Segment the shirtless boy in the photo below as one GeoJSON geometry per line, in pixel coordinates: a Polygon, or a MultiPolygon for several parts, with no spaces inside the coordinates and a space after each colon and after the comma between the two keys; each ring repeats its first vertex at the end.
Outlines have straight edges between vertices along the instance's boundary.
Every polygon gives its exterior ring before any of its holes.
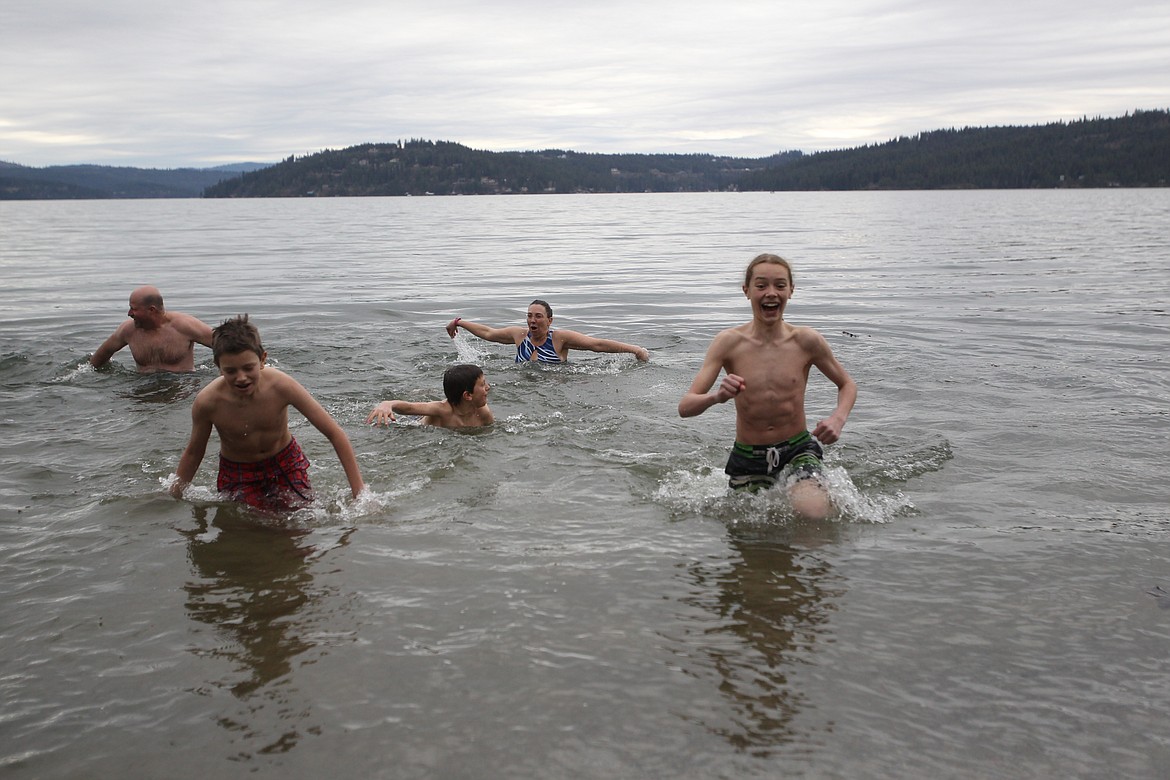
{"type": "Polygon", "coordinates": [[[491,342],[516,345],[517,349],[516,363],[533,362],[554,364],[567,362],[570,348],[603,353],[632,353],[641,362],[649,361],[649,352],[645,348],[613,340],[595,338],[575,331],[551,328],[553,316],[551,306],[545,301],[537,299],[530,304],[527,311],[527,326],[510,326],[498,328],[456,317],[446,325],[447,334],[454,339],[459,326],[480,338],[491,342]]]}
{"type": "Polygon", "coordinates": [[[194,476],[204,456],[213,426],[220,438],[220,459],[217,489],[239,501],[267,511],[281,511],[307,505],[313,498],[308,472],[309,462],[288,428],[288,407],[294,407],[331,442],[346,474],[354,499],[365,487],[350,440],[329,413],[295,380],[278,369],[265,365],[266,357],[258,331],[246,315],[228,320],[213,330],[213,358],[221,374],[198,393],[192,409],[192,434],[179,462],[171,494],[179,498],[194,476]]]}
{"type": "Polygon", "coordinates": [[[783,320],[784,310],[795,289],[791,269],[787,260],[772,254],[761,254],[747,266],[743,290],[752,305],[753,321],[720,332],[712,341],[699,372],[677,408],[682,418],[698,415],[714,405],[734,398],[736,411],[736,441],[725,469],[732,489],[770,487],[791,472],[797,479],[788,490],[794,511],[809,518],[826,518],[832,509],[830,495],[818,479],[823,457],[822,445],[837,442],[858,395],[855,383],[833,354],[825,338],[811,328],[791,325],[783,320]],[[817,423],[810,436],[805,415],[804,400],[809,372],[813,365],[838,388],[837,403],[831,415],[817,423]],[[717,390],[709,392],[722,370],[727,372],[717,390]]]}
{"type": "Polygon", "coordinates": [[[151,285],[136,288],[130,295],[128,317],[88,360],[92,366],[99,367],[107,363],[117,351],[128,345],[140,372],[189,372],[194,370],[194,344],[199,343],[210,348],[212,344],[212,328],[195,317],[179,312],[166,312],[160,291],[151,285]]]}
{"type": "Polygon", "coordinates": [[[490,387],[480,367],[469,364],[460,364],[448,368],[444,373],[443,384],[446,400],[416,403],[400,400],[387,400],[378,404],[367,417],[366,423],[387,425],[396,420],[395,413],[422,416],[424,424],[447,428],[478,427],[490,425],[495,419],[486,401],[490,387]]]}

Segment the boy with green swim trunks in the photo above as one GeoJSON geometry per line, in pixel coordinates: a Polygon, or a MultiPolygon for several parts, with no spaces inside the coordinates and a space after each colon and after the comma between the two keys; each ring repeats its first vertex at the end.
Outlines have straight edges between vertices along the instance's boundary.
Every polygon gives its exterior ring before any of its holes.
{"type": "Polygon", "coordinates": [[[795,289],[790,263],[775,254],[761,254],[747,266],[743,291],[752,305],[753,321],[719,332],[711,342],[699,372],[677,408],[681,417],[697,416],[714,405],[735,398],[736,418],[736,441],[726,467],[731,488],[773,486],[786,470],[796,472],[799,478],[788,488],[794,511],[810,518],[824,518],[833,510],[829,493],[818,479],[808,479],[821,472],[822,445],[836,442],[857,398],[857,386],[833,354],[825,338],[811,328],[791,325],[783,320],[784,310],[795,289]],[[805,416],[804,399],[809,372],[813,365],[838,388],[836,407],[828,417],[818,422],[810,434],[805,416]],[[727,372],[717,390],[710,391],[721,371],[727,372]]]}
{"type": "Polygon", "coordinates": [[[332,443],[346,474],[354,499],[365,488],[351,442],[337,422],[296,380],[276,368],[265,365],[266,355],[257,329],[243,316],[228,320],[213,330],[212,355],[221,375],[200,391],[192,407],[192,431],[176,472],[177,477],[169,492],[180,498],[201,464],[213,426],[219,435],[221,452],[217,489],[235,499],[270,512],[302,507],[313,499],[308,476],[309,463],[288,428],[288,407],[295,408],[332,443]]]}

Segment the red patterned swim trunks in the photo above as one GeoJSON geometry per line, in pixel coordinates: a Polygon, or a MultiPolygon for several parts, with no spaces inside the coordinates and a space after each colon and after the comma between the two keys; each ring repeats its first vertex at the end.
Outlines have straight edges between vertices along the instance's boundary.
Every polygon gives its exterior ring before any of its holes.
{"type": "Polygon", "coordinates": [[[217,489],[231,498],[266,511],[282,511],[305,506],[313,501],[313,493],[308,475],[309,461],[294,438],[282,451],[267,459],[255,462],[235,462],[221,456],[217,481],[217,489]]]}

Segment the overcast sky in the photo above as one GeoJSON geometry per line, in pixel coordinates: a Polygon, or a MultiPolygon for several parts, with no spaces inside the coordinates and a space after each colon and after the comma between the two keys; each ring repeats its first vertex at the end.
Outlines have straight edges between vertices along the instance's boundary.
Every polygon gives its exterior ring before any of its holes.
{"type": "Polygon", "coordinates": [[[35,166],[81,163],[167,168],[270,161],[363,143],[415,138],[452,141],[492,151],[558,148],[586,152],[704,153],[758,157],[788,150],[814,151],[863,145],[944,127],[1035,124],[1170,107],[1170,3],[1165,0],[573,0],[194,0],[1,0],[0,5],[0,160],[35,166]]]}

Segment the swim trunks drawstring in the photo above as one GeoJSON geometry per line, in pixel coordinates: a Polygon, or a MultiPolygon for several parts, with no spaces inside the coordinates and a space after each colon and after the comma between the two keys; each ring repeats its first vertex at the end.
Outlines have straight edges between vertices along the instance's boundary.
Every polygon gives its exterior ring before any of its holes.
{"type": "Polygon", "coordinates": [[[774,470],[781,464],[781,450],[777,447],[769,447],[766,451],[766,457],[769,470],[774,470]]]}

